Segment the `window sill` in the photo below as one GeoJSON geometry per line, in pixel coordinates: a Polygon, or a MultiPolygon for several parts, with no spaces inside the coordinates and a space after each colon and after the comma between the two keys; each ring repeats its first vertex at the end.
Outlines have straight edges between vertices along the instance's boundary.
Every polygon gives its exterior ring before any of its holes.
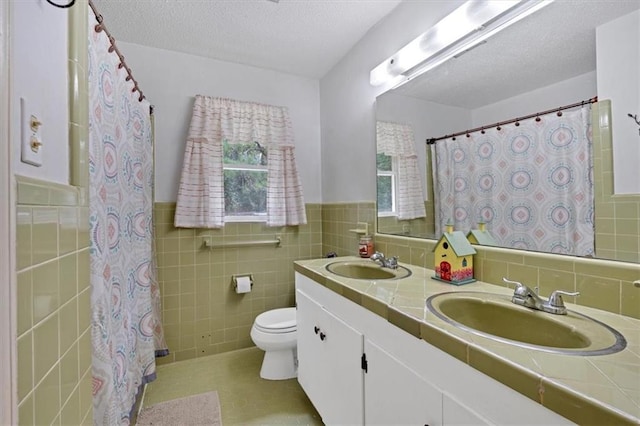
{"type": "Polygon", "coordinates": [[[225,216],[224,223],[266,223],[267,219],[266,215],[264,216],[225,216]]]}
{"type": "Polygon", "coordinates": [[[378,217],[396,217],[399,215],[395,212],[378,212],[378,217]]]}

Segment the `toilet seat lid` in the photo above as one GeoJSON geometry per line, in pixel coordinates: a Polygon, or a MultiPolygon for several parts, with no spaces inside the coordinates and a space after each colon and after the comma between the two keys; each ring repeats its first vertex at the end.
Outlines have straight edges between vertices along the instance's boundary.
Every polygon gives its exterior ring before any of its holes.
{"type": "Polygon", "coordinates": [[[290,308],[283,308],[271,310],[258,315],[255,320],[255,325],[259,328],[266,330],[270,330],[282,332],[289,331],[295,331],[296,327],[296,307],[290,308]]]}

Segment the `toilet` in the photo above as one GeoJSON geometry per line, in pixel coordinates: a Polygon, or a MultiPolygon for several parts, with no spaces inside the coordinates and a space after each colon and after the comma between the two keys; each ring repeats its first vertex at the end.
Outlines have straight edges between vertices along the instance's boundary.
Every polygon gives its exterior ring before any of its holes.
{"type": "Polygon", "coordinates": [[[256,317],[250,333],[252,339],[258,348],[262,349],[265,353],[259,377],[270,380],[283,380],[297,377],[297,336],[296,307],[271,310],[260,314],[256,317]]]}

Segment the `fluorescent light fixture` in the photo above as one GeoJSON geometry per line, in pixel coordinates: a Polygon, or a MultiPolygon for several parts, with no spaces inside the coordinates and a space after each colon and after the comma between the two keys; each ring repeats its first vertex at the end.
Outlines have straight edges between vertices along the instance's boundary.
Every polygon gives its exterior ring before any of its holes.
{"type": "Polygon", "coordinates": [[[553,0],[469,0],[444,18],[427,31],[419,36],[371,71],[370,76],[370,83],[375,86],[390,82],[398,83],[398,86],[439,65],[452,57],[460,54],[471,49],[488,38],[518,21],[553,2],[553,0]]]}

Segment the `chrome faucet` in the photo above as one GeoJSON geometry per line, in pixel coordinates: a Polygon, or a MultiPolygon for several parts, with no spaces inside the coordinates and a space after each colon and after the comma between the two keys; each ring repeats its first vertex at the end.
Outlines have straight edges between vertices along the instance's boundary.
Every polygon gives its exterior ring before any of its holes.
{"type": "Polygon", "coordinates": [[[567,315],[567,310],[561,295],[572,296],[580,296],[579,292],[570,293],[560,290],[556,290],[552,292],[548,300],[545,300],[539,296],[536,292],[527,286],[519,282],[509,280],[503,277],[503,282],[516,285],[512,299],[512,303],[552,314],[567,315]]]}
{"type": "Polygon", "coordinates": [[[390,258],[385,258],[384,254],[380,252],[376,252],[369,258],[373,261],[379,264],[380,266],[392,269],[398,269],[398,257],[394,256],[390,258]]]}

